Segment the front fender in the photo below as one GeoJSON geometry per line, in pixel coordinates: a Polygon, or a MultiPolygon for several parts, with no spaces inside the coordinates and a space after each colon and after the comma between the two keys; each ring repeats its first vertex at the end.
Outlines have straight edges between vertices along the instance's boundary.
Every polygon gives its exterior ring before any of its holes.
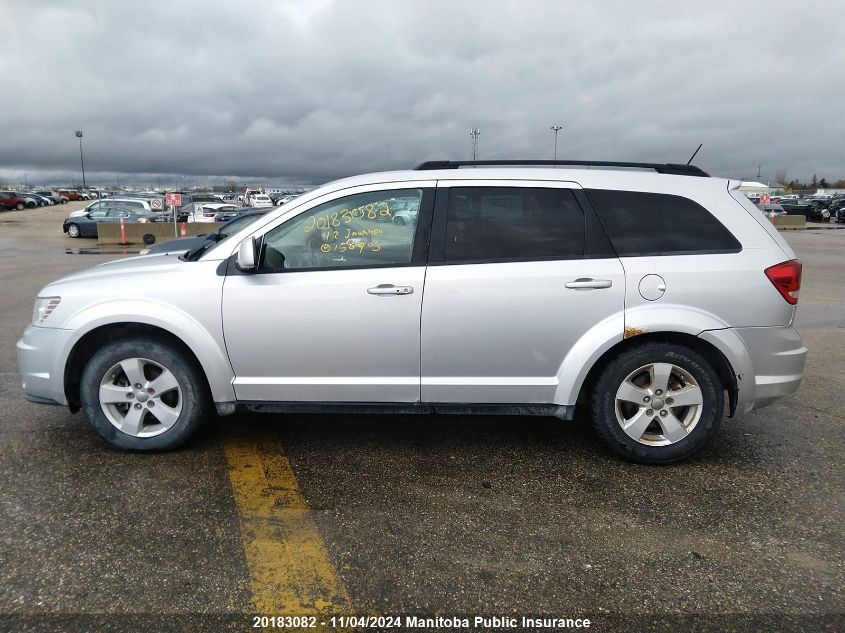
{"type": "Polygon", "coordinates": [[[196,356],[207,378],[214,402],[229,402],[235,400],[233,384],[234,375],[225,350],[218,309],[215,319],[207,326],[190,314],[170,304],[151,300],[123,299],[103,302],[88,306],[72,316],[62,329],[74,330],[74,334],[67,342],[62,357],[67,358],[78,341],[88,333],[100,327],[122,323],[136,323],[158,327],[181,339],[196,356]]]}

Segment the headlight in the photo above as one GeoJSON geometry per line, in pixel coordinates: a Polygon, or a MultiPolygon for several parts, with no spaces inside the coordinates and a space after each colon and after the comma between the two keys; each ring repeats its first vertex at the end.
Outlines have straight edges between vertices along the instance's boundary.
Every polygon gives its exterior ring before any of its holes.
{"type": "Polygon", "coordinates": [[[35,303],[33,312],[32,323],[34,325],[41,325],[53,313],[60,303],[61,299],[60,297],[38,297],[35,303]]]}

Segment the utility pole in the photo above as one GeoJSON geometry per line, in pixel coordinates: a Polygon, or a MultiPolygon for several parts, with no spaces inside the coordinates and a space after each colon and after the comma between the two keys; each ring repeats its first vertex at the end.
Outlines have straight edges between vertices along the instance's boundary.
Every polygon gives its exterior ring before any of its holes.
{"type": "Polygon", "coordinates": [[[558,133],[563,127],[559,125],[553,125],[550,129],[554,131],[554,160],[557,160],[557,147],[558,133]]]}
{"type": "Polygon", "coordinates": [[[87,189],[86,188],[83,153],[82,146],[83,131],[79,130],[75,130],[75,135],[79,140],[80,156],[82,172],[83,190],[87,189]]]}
{"type": "Polygon", "coordinates": [[[471,128],[469,131],[472,141],[472,159],[474,162],[477,158],[478,138],[481,132],[480,129],[475,128],[471,128]]]}
{"type": "Polygon", "coordinates": [[[760,182],[761,174],[761,166],[762,165],[758,164],[758,171],[757,178],[757,182],[760,182]]]}

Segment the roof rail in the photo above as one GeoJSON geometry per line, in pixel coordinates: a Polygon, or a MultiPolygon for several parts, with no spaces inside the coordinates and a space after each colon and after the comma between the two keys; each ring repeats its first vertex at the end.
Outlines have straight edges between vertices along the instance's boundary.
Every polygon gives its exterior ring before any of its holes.
{"type": "Polygon", "coordinates": [[[444,160],[439,161],[426,161],[416,166],[414,170],[425,170],[454,169],[471,166],[569,166],[610,167],[652,169],[659,173],[703,177],[710,177],[707,173],[698,167],[693,165],[666,163],[651,163],[608,161],[570,160],[491,160],[457,161],[444,160]]]}

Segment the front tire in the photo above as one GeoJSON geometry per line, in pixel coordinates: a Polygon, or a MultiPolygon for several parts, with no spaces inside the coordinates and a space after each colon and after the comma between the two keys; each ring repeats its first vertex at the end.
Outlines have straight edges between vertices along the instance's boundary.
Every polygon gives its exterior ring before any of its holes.
{"type": "Polygon", "coordinates": [[[593,425],[598,434],[611,450],[628,460],[648,464],[668,464],[684,460],[700,450],[717,432],[724,410],[724,390],[718,374],[707,358],[690,348],[668,343],[647,342],[622,352],[606,367],[597,380],[592,396],[593,425]]]}
{"type": "Polygon", "coordinates": [[[67,233],[69,237],[74,238],[80,238],[81,234],[79,227],[77,224],[72,223],[67,226],[67,233]]]}
{"type": "Polygon", "coordinates": [[[89,360],[82,374],[80,389],[81,408],[97,434],[111,446],[122,450],[139,451],[167,451],[181,446],[198,430],[205,416],[208,400],[204,379],[195,362],[180,351],[166,343],[146,338],[129,338],[108,343],[89,360]]]}
{"type": "Polygon", "coordinates": [[[16,204],[15,208],[19,211],[24,209],[25,207],[24,203],[20,203],[20,202],[16,204]]]}

